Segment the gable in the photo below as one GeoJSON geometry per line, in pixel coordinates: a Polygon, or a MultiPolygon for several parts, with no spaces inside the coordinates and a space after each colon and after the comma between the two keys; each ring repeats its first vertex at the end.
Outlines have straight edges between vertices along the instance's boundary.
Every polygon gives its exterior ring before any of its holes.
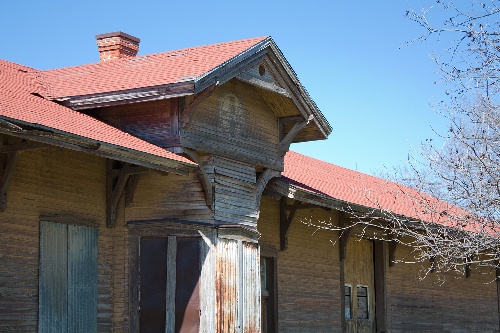
{"type": "MultiPolygon", "coordinates": [[[[215,89],[211,96],[202,101],[192,112],[191,120],[181,131],[181,142],[182,146],[193,149],[208,152],[254,164],[273,168],[279,170],[283,170],[282,158],[278,151],[279,140],[278,125],[278,118],[261,95],[257,88],[247,83],[236,80],[232,80],[215,89]]],[[[189,104],[191,99],[187,99],[185,104],[189,104]]]]}

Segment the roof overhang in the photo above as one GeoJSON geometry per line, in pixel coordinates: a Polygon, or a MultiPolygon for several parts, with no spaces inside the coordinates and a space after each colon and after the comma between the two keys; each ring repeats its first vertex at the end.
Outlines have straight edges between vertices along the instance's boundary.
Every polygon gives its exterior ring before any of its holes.
{"type": "Polygon", "coordinates": [[[195,164],[191,164],[173,160],[163,157],[99,141],[46,127],[38,124],[28,123],[0,115],[0,133],[49,145],[83,152],[102,157],[129,163],[155,170],[183,175],[188,175],[190,171],[194,171],[198,166],[195,164]]]}

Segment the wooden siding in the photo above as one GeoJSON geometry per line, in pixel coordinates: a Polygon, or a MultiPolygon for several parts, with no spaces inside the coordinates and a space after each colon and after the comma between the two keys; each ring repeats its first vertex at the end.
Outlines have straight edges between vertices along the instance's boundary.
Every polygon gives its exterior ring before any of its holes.
{"type": "MultiPolygon", "coordinates": [[[[78,224],[84,221],[93,221],[98,229],[98,297],[97,328],[98,332],[108,332],[112,330],[112,319],[114,286],[112,278],[113,250],[112,242],[107,242],[114,230],[104,228],[105,220],[104,159],[62,149],[42,149],[21,153],[10,184],[6,211],[0,214],[0,226],[2,233],[0,240],[0,256],[2,263],[0,267],[0,332],[30,332],[37,331],[38,314],[39,226],[41,215],[48,216],[45,220],[51,221],[50,215],[57,221],[63,220],[78,224]]],[[[120,306],[119,299],[115,306],[120,306]]],[[[121,321],[126,321],[122,316],[121,321]]]]}
{"type": "MultiPolygon", "coordinates": [[[[335,234],[319,231],[315,233],[313,229],[300,222],[301,219],[310,217],[320,219],[336,218],[336,214],[327,212],[322,209],[304,209],[297,212],[288,235],[288,249],[277,253],[278,324],[279,332],[308,332],[312,333],[331,332],[341,332],[341,296],[339,282],[339,252],[338,245],[332,245],[330,239],[335,240],[335,234]]],[[[261,234],[261,247],[279,249],[279,202],[265,195],[261,202],[258,229],[261,234]]]]}
{"type": "Polygon", "coordinates": [[[260,165],[283,171],[283,159],[278,153],[278,118],[255,87],[237,80],[232,80],[221,86],[216,88],[212,95],[204,100],[192,110],[192,117],[190,122],[185,128],[181,129],[181,146],[230,158],[254,165],[260,165]]]}
{"type": "Polygon", "coordinates": [[[87,111],[87,113],[103,121],[124,131],[161,147],[178,146],[179,142],[178,131],[178,103],[179,99],[169,99],[151,102],[129,104],[96,109],[87,111]]]}
{"type": "Polygon", "coordinates": [[[224,158],[215,156],[210,156],[204,163],[204,168],[207,174],[214,192],[214,217],[217,223],[221,224],[228,223],[255,226],[257,220],[256,199],[256,173],[253,165],[247,164],[224,158]]]}
{"type": "MultiPolygon", "coordinates": [[[[430,273],[426,278],[422,280],[424,268],[421,264],[411,264],[397,263],[391,267],[386,266],[386,277],[387,327],[388,331],[397,333],[410,332],[443,332],[464,333],[468,332],[483,333],[499,332],[499,322],[496,283],[494,281],[494,274],[488,270],[479,271],[472,269],[471,278],[460,277],[450,273],[444,276],[445,281],[442,280],[443,276],[436,273],[430,273]]],[[[411,255],[408,247],[398,246],[396,252],[396,260],[404,260],[411,261],[411,255]]]]}
{"type": "Polygon", "coordinates": [[[213,224],[213,213],[207,206],[204,193],[198,177],[193,173],[188,176],[180,176],[173,174],[164,175],[153,172],[140,175],[135,192],[134,198],[131,204],[125,211],[125,221],[155,220],[153,219],[168,219],[172,221],[187,221],[213,224]]]}

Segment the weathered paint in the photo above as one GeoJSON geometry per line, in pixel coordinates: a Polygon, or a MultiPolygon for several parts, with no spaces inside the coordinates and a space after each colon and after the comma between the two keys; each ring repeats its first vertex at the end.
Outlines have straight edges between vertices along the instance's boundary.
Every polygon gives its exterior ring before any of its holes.
{"type": "Polygon", "coordinates": [[[373,242],[369,240],[361,239],[357,237],[350,237],[347,244],[345,264],[345,283],[352,285],[352,318],[346,320],[346,332],[351,333],[370,333],[374,332],[375,312],[374,274],[373,253],[373,242]],[[363,305],[365,300],[364,295],[357,295],[362,291],[367,291],[367,310],[363,305]]]}
{"type": "Polygon", "coordinates": [[[39,332],[97,332],[97,232],[95,228],[42,221],[40,230],[41,236],[40,248],[39,321],[39,332]]]}
{"type": "Polygon", "coordinates": [[[260,332],[260,268],[259,248],[257,242],[241,240],[246,238],[241,236],[237,230],[232,230],[235,234],[225,233],[221,234],[217,241],[217,275],[216,280],[217,302],[217,311],[218,332],[234,332],[249,333],[260,332]]]}

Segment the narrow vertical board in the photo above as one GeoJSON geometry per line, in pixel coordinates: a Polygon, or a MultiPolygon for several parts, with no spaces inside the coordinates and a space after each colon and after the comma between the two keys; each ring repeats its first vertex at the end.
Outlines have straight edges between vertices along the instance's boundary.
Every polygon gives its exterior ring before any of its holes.
{"type": "Polygon", "coordinates": [[[140,242],[140,313],[139,324],[141,333],[164,333],[166,320],[166,278],[167,256],[167,238],[142,238],[140,242]]]}
{"type": "Polygon", "coordinates": [[[175,320],[175,333],[195,333],[199,332],[200,322],[200,298],[199,294],[200,260],[200,238],[177,238],[176,275],[175,320]]]}
{"type": "Polygon", "coordinates": [[[218,308],[217,315],[217,321],[218,325],[217,330],[218,333],[233,332],[239,332],[240,328],[237,315],[238,304],[237,293],[239,275],[237,265],[238,242],[234,240],[219,239],[217,246],[217,274],[216,283],[218,308]]]}
{"type": "Polygon", "coordinates": [[[385,290],[385,274],[386,260],[385,241],[377,240],[373,241],[374,263],[374,274],[375,294],[375,298],[376,332],[382,332],[386,331],[386,327],[385,290]]]}
{"type": "Polygon", "coordinates": [[[41,333],[58,333],[67,332],[68,323],[67,291],[68,291],[67,278],[67,225],[42,221],[40,228],[40,261],[39,284],[39,327],[38,331],[41,333]]]}
{"type": "Polygon", "coordinates": [[[261,280],[259,266],[259,248],[258,243],[242,242],[242,251],[241,249],[242,256],[240,264],[242,268],[241,281],[242,288],[241,293],[241,302],[240,302],[242,309],[241,319],[242,325],[242,332],[258,332],[260,326],[261,312],[260,302],[261,284],[261,280]]]}
{"type": "Polygon", "coordinates": [[[68,275],[68,332],[77,333],[90,333],[97,332],[97,238],[97,229],[92,227],[68,225],[68,267],[67,271],[68,275]]]}

